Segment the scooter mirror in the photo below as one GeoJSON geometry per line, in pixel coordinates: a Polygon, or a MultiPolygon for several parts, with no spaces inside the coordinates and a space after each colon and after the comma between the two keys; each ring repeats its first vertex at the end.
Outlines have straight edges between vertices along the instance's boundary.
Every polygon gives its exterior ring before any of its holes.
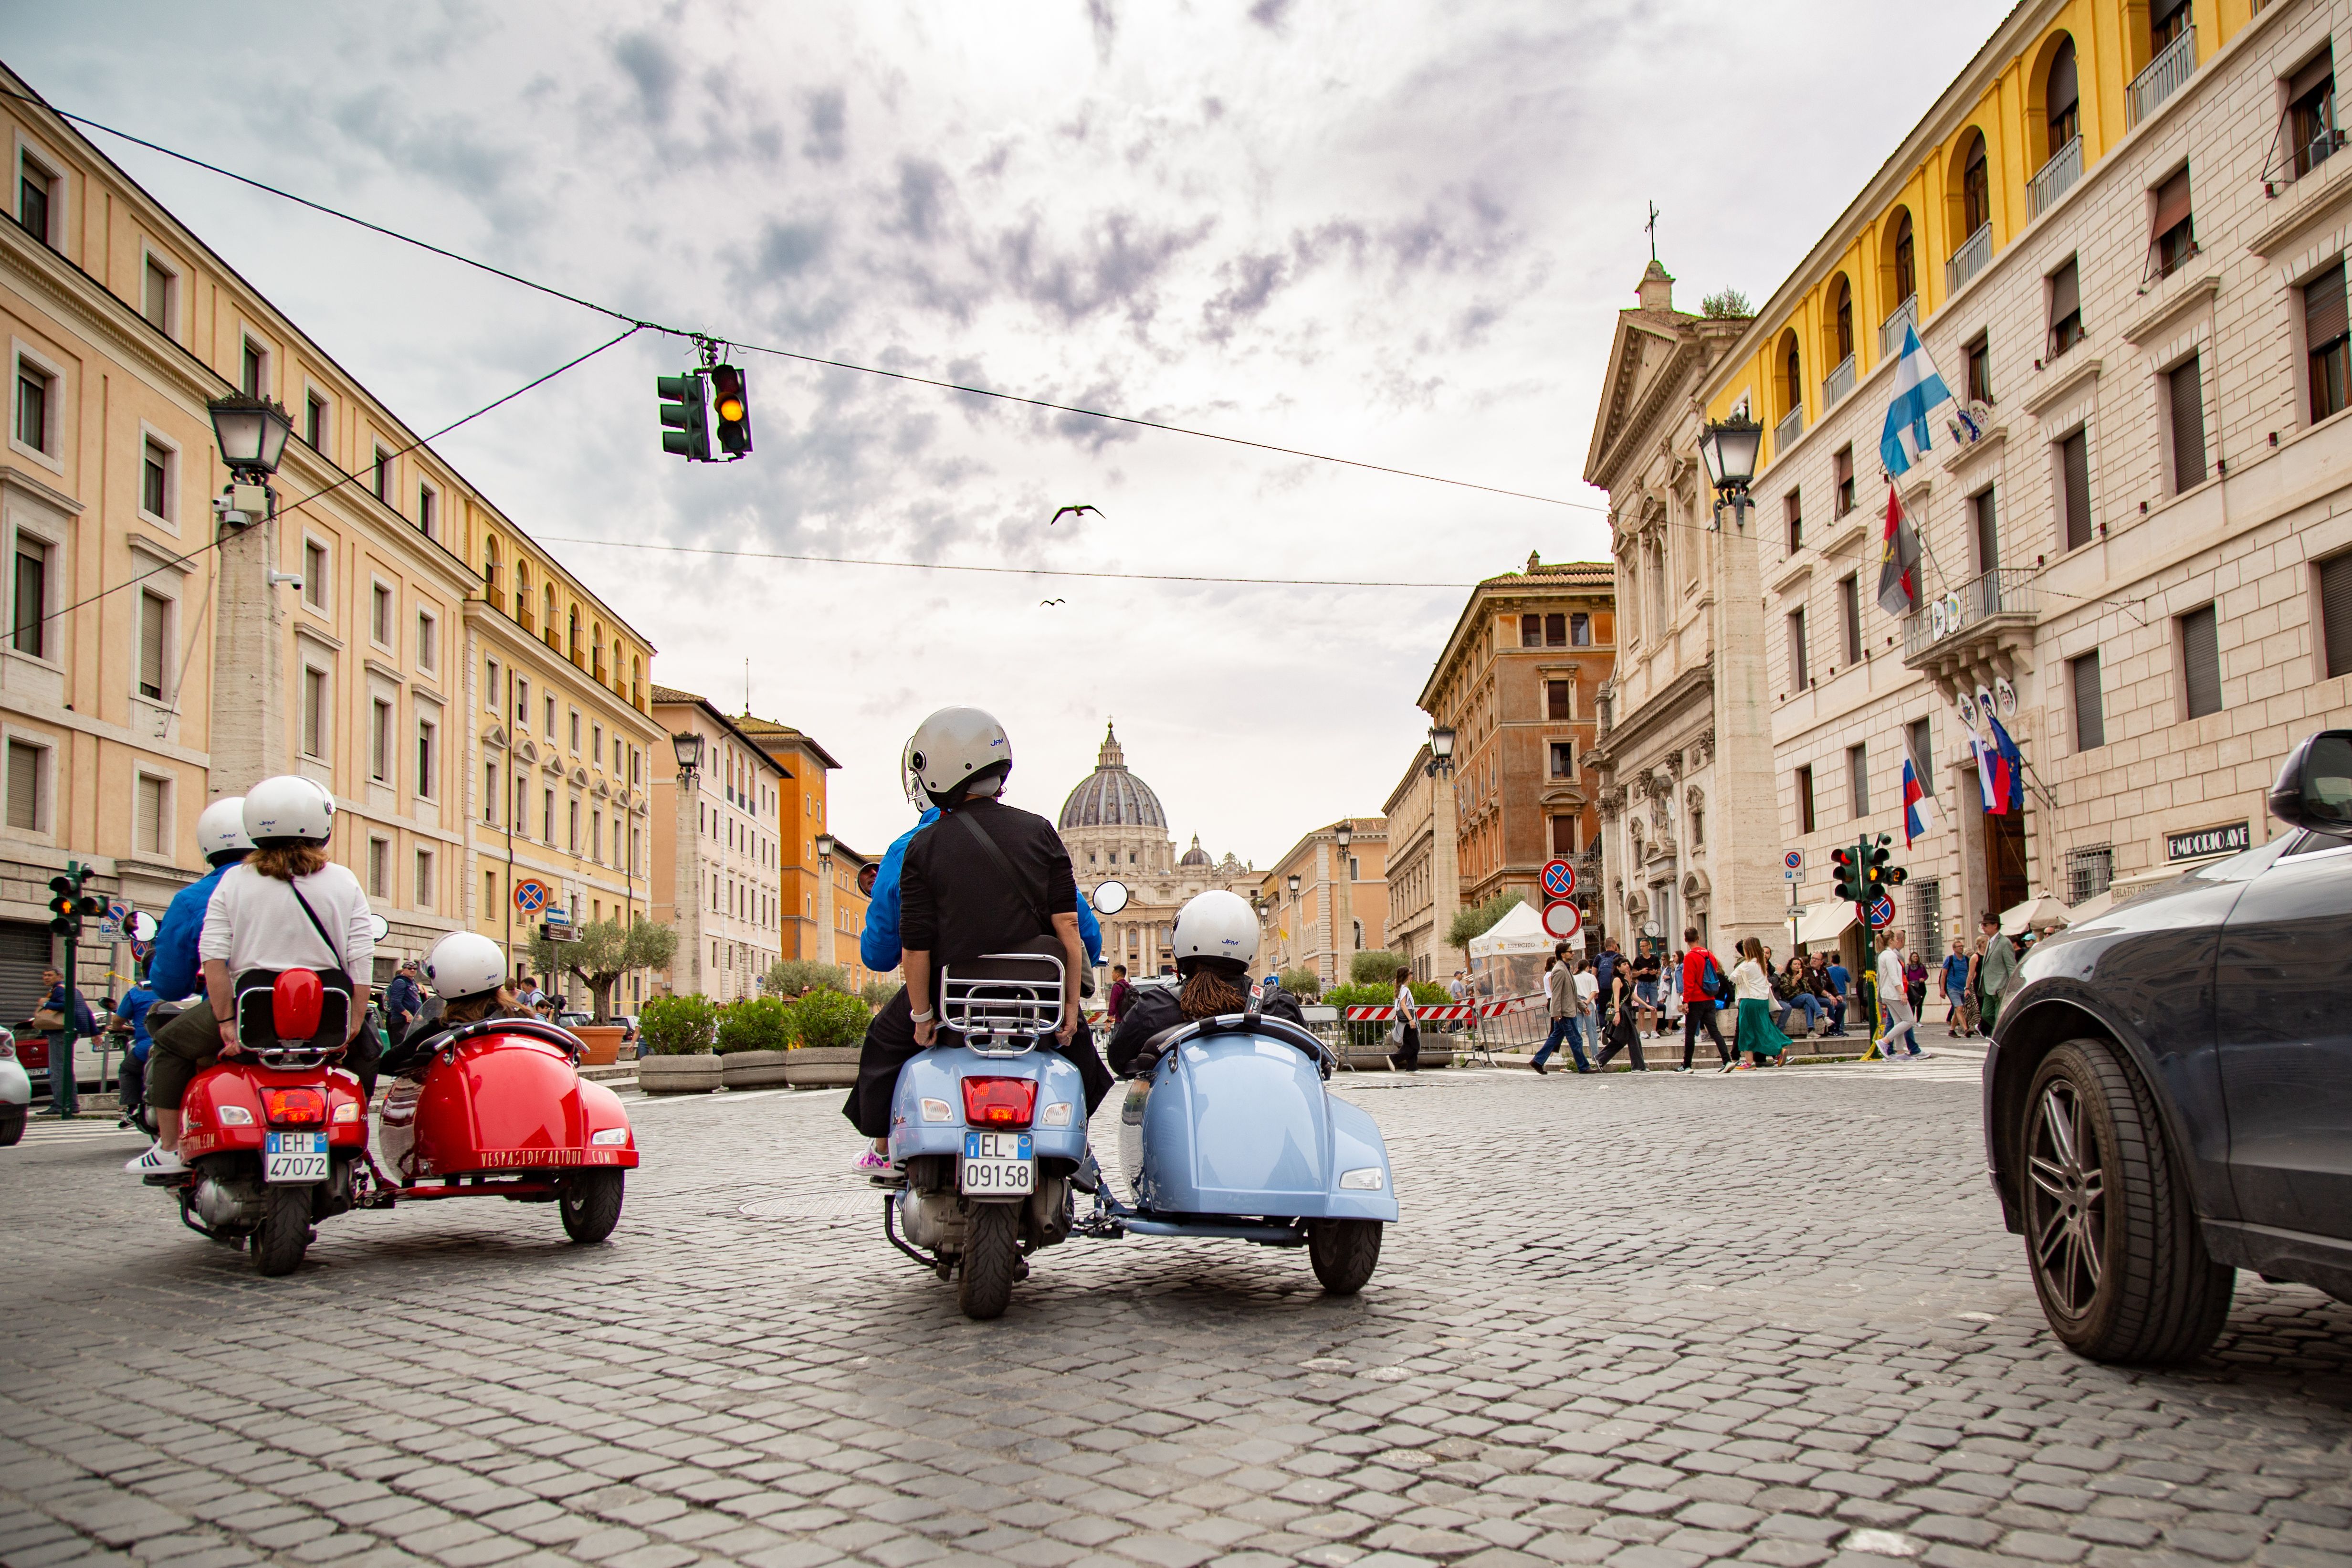
{"type": "Polygon", "coordinates": [[[387,918],[380,914],[372,913],[370,917],[374,939],[381,942],[390,934],[391,923],[387,918]]]}
{"type": "Polygon", "coordinates": [[[130,916],[126,923],[127,933],[132,940],[142,942],[152,942],[154,939],[160,924],[153,916],[144,911],[136,911],[130,916]]]}
{"type": "Polygon", "coordinates": [[[1123,882],[1113,879],[1099,884],[1091,896],[1090,901],[1097,912],[1106,915],[1116,914],[1124,909],[1129,900],[1129,891],[1123,882]]]}

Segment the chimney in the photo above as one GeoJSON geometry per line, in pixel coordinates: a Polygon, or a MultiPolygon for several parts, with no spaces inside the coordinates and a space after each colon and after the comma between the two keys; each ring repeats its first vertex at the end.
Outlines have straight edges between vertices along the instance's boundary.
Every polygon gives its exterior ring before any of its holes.
{"type": "Polygon", "coordinates": [[[1674,280],[1656,259],[1652,259],[1636,289],[1641,308],[1646,310],[1673,310],[1672,289],[1674,280]]]}

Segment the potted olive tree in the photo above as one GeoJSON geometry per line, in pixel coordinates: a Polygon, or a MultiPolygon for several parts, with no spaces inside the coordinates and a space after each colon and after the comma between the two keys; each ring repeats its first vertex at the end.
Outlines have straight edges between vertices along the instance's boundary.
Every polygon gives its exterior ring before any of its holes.
{"type": "Polygon", "coordinates": [[[872,1012],[865,1001],[836,990],[822,988],[810,992],[791,1006],[793,1043],[785,1059],[787,1079],[794,1089],[850,1086],[856,1081],[862,1041],[872,1012]]]}
{"type": "Polygon", "coordinates": [[[590,988],[593,1022],[573,1030],[583,1042],[583,1065],[599,1066],[615,1063],[624,1028],[611,1022],[611,994],[621,977],[633,971],[667,968],[675,953],[678,938],[674,929],[639,917],[625,927],[617,920],[593,921],[581,928],[574,939],[554,942],[535,935],[529,945],[530,960],[543,976],[565,972],[582,980],[590,988]]]}
{"type": "Polygon", "coordinates": [[[716,1034],[716,1048],[721,1064],[723,1085],[730,1089],[783,1085],[787,1082],[786,1058],[792,1037],[791,1005],[777,996],[762,996],[736,1002],[721,1009],[716,1034]]]}
{"type": "Polygon", "coordinates": [[[708,1093],[722,1087],[723,1060],[713,1053],[719,1014],[708,998],[695,994],[650,997],[645,1004],[640,1017],[640,1053],[637,1081],[640,1089],[649,1094],[708,1093]]]}

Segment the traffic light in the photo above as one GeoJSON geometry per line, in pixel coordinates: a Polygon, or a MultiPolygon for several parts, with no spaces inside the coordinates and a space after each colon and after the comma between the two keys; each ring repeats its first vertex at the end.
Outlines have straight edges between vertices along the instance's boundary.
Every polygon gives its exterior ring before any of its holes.
{"type": "Polygon", "coordinates": [[[1890,836],[1882,834],[1875,840],[1864,842],[1864,880],[1866,896],[1875,896],[1889,881],[1890,836]]]}
{"type": "Polygon", "coordinates": [[[1861,900],[1860,881],[1856,871],[1855,850],[1842,847],[1832,849],[1831,855],[1833,869],[1833,896],[1838,901],[1852,903],[1861,900]]]}
{"type": "Polygon", "coordinates": [[[711,461],[704,382],[700,373],[688,373],[683,375],[657,377],[657,395],[662,400],[659,411],[663,450],[695,461],[711,461]]]}
{"type": "Polygon", "coordinates": [[[49,925],[53,933],[71,939],[79,939],[83,918],[102,918],[106,910],[106,900],[100,896],[84,894],[82,888],[90,873],[89,868],[76,864],[68,873],[53,877],[48,884],[53,895],[48,903],[51,918],[49,925]]]}
{"type": "Polygon", "coordinates": [[[715,420],[715,435],[719,447],[728,455],[726,460],[739,459],[753,451],[749,418],[747,376],[743,369],[723,364],[711,367],[707,373],[711,389],[710,409],[715,420]]]}

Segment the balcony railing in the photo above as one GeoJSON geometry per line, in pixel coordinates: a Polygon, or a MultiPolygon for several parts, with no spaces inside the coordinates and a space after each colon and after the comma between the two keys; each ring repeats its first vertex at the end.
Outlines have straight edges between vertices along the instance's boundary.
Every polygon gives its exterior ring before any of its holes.
{"type": "Polygon", "coordinates": [[[2136,127],[2191,78],[2196,68],[2195,27],[2188,24],[2175,39],[2158,53],[2130,84],[2126,97],[2128,123],[2136,127]]]}
{"type": "Polygon", "coordinates": [[[1776,461],[1801,436],[1804,427],[1803,410],[1801,405],[1793,408],[1774,426],[1774,437],[1771,458],[1776,461]]]}
{"type": "Polygon", "coordinates": [[[2076,184],[2083,172],[2083,138],[2078,134],[2054,153],[2033,177],[2029,186],[2029,217],[2038,217],[2076,184]]]}
{"type": "Polygon", "coordinates": [[[2038,593],[2034,585],[2037,573],[2016,569],[1995,569],[1967,584],[1927,601],[1919,611],[1905,619],[1904,658],[1908,665],[1943,643],[1996,616],[2032,616],[2038,613],[2038,593]]]}
{"type": "Polygon", "coordinates": [[[1988,264],[1992,255],[1992,238],[1991,226],[1989,221],[1979,226],[1948,259],[1947,265],[1948,294],[1956,293],[1988,264]]]}
{"type": "Polygon", "coordinates": [[[1853,391],[1856,382],[1856,357],[1850,353],[1843,361],[1831,372],[1822,384],[1822,399],[1824,409],[1833,405],[1853,391]]]}
{"type": "Polygon", "coordinates": [[[1881,329],[1881,359],[1891,359],[1901,353],[1906,328],[1916,330],[1917,319],[1917,298],[1915,294],[1906,298],[1898,307],[1883,321],[1881,329]]]}

